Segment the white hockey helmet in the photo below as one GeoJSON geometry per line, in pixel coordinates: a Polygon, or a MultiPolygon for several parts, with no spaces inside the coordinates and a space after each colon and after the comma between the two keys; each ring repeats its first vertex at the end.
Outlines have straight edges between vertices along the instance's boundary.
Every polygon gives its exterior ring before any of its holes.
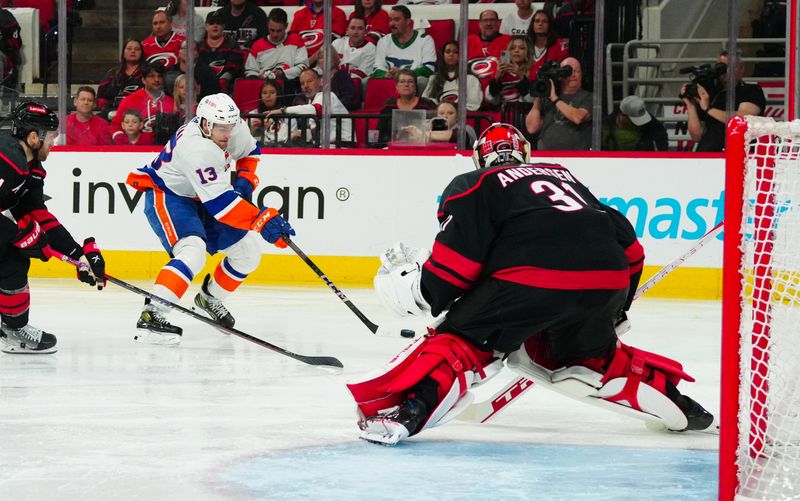
{"type": "Polygon", "coordinates": [[[493,167],[498,165],[514,163],[520,164],[530,162],[530,144],[521,132],[513,125],[502,123],[492,123],[481,135],[475,143],[473,150],[473,160],[477,169],[493,167]]]}
{"type": "Polygon", "coordinates": [[[240,112],[238,107],[230,96],[224,93],[219,93],[203,97],[197,106],[196,115],[199,117],[206,120],[210,128],[213,124],[230,125],[234,125],[241,121],[240,112]]]}

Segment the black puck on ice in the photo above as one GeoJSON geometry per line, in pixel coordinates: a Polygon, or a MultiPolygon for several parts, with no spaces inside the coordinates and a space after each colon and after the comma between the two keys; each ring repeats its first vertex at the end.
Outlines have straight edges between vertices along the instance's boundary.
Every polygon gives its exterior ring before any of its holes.
{"type": "Polygon", "coordinates": [[[402,329],[400,332],[401,336],[407,338],[413,338],[415,335],[415,331],[410,329],[402,329]]]}

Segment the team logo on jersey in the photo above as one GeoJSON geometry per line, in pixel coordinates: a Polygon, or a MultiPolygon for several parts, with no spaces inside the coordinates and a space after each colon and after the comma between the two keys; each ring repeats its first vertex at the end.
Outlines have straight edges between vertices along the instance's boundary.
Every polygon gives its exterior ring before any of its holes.
{"type": "Polygon", "coordinates": [[[122,90],[121,95],[126,96],[138,90],[141,86],[137,84],[138,85],[131,85],[125,86],[122,90]]]}
{"type": "Polygon", "coordinates": [[[497,71],[499,65],[497,59],[492,57],[487,58],[475,59],[469,61],[469,71],[480,79],[484,79],[493,77],[497,71]]]}
{"type": "Polygon", "coordinates": [[[155,63],[159,63],[164,66],[165,69],[171,68],[173,66],[178,63],[177,55],[171,52],[163,52],[152,55],[146,60],[151,64],[155,63]]]}
{"type": "Polygon", "coordinates": [[[226,63],[226,59],[222,59],[218,60],[210,61],[209,65],[218,77],[222,72],[224,68],[226,63]]]}
{"type": "Polygon", "coordinates": [[[439,229],[441,233],[442,232],[445,231],[447,225],[451,222],[453,218],[453,214],[450,214],[440,225],[439,229]]]}
{"type": "Polygon", "coordinates": [[[144,120],[143,131],[146,132],[151,132],[153,131],[153,127],[155,124],[155,116],[150,116],[144,120]]]}
{"type": "Polygon", "coordinates": [[[300,32],[300,35],[302,38],[305,46],[308,51],[311,52],[315,51],[320,48],[323,42],[323,32],[320,30],[309,30],[300,32]]]}
{"type": "Polygon", "coordinates": [[[453,89],[442,92],[439,98],[441,102],[447,102],[458,103],[458,89],[453,89]]]}

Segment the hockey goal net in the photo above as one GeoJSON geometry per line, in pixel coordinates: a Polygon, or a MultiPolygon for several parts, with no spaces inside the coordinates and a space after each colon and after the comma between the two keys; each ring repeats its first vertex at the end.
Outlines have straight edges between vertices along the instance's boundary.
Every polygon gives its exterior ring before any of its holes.
{"type": "Polygon", "coordinates": [[[800,121],[781,122],[759,117],[735,118],[728,124],[723,292],[723,340],[720,463],[720,499],[800,499],[800,121]]]}

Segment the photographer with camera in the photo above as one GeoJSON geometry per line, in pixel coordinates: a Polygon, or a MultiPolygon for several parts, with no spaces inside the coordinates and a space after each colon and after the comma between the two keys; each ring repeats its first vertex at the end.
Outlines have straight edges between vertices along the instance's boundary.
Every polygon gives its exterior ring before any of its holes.
{"type": "Polygon", "coordinates": [[[549,62],[542,66],[531,86],[530,92],[534,99],[533,106],[524,120],[528,134],[538,134],[537,150],[588,150],[591,146],[591,109],[593,98],[592,93],[581,89],[582,69],[577,59],[569,57],[559,63],[549,62]]]}
{"type": "MultiPolygon", "coordinates": [[[[720,54],[718,63],[713,66],[706,65],[681,69],[681,73],[692,73],[691,83],[682,85],[679,96],[686,106],[688,115],[688,131],[692,139],[696,144],[695,151],[711,152],[724,150],[726,124],[729,117],[726,111],[727,95],[727,84],[728,52],[724,50],[720,54]]],[[[744,66],[741,62],[741,53],[737,51],[735,99],[736,115],[762,115],[766,104],[765,96],[759,85],[743,83],[744,66]]]]}

